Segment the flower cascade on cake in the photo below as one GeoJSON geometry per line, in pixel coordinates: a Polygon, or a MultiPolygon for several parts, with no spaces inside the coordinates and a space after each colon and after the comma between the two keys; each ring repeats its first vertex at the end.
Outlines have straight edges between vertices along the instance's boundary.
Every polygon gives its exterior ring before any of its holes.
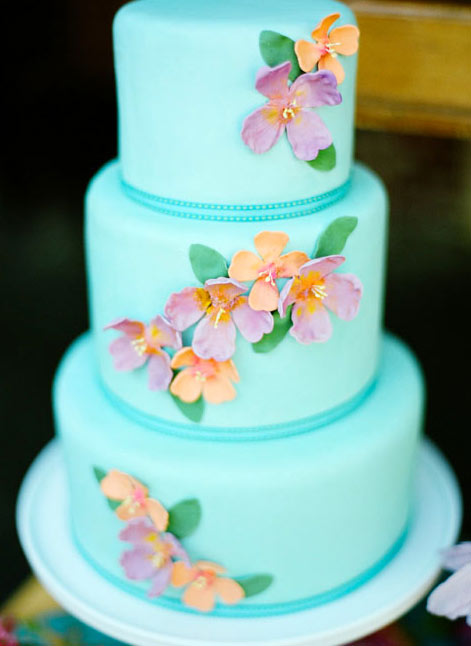
{"type": "Polygon", "coordinates": [[[121,554],[120,563],[127,579],[131,581],[146,581],[150,584],[147,593],[150,598],[160,597],[169,588],[182,589],[181,602],[190,609],[202,612],[211,612],[218,602],[227,605],[235,605],[245,598],[260,594],[272,584],[273,578],[270,574],[258,574],[236,578],[227,577],[225,568],[215,562],[198,559],[193,561],[181,542],[196,531],[202,516],[202,507],[196,498],[182,500],[166,510],[161,503],[149,496],[148,488],[134,477],[115,469],[107,472],[96,466],[92,471],[110,508],[120,520],[126,522],[126,526],[119,532],[119,539],[132,546],[121,554]]]}
{"type": "Polygon", "coordinates": [[[238,250],[229,262],[216,250],[202,244],[191,244],[189,255],[191,266],[201,286],[191,285],[169,295],[164,307],[164,315],[156,315],[148,325],[129,318],[118,319],[105,327],[119,332],[123,335],[112,341],[110,348],[116,370],[131,371],[147,365],[149,372],[149,388],[153,390],[168,390],[184,414],[195,423],[201,421],[204,401],[213,404],[221,404],[236,398],[235,384],[239,382],[239,374],[232,358],[236,350],[238,331],[244,340],[252,344],[256,354],[273,350],[288,333],[302,345],[329,341],[333,331],[330,313],[345,321],[351,321],[358,314],[363,287],[360,278],[350,273],[338,273],[337,269],[347,260],[341,252],[357,224],[357,218],[345,216],[332,221],[319,237],[312,259],[304,250],[287,250],[289,235],[281,231],[262,231],[254,237],[255,252],[248,250],[238,250]],[[190,345],[182,346],[182,333],[195,326],[190,345]]]}
{"type": "Polygon", "coordinates": [[[337,87],[345,80],[345,72],[338,56],[351,56],[358,51],[359,29],[354,25],[345,25],[329,30],[340,17],[340,13],[333,13],[322,19],[312,33],[313,42],[302,39],[294,41],[287,36],[269,30],[261,31],[259,42],[261,55],[268,66],[260,69],[256,75],[255,87],[269,101],[245,118],[241,133],[242,140],[256,154],[267,153],[285,132],[294,154],[299,160],[307,162],[315,170],[330,171],[336,166],[336,151],[332,136],[322,118],[315,112],[316,108],[339,105],[343,99],[337,87]]]}

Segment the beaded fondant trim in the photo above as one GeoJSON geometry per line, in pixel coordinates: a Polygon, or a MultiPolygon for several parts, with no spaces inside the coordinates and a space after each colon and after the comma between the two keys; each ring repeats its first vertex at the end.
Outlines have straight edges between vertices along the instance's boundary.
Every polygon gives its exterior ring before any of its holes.
{"type": "Polygon", "coordinates": [[[173,422],[144,412],[130,405],[110,390],[100,378],[101,385],[105,394],[119,411],[135,422],[150,429],[161,433],[186,439],[209,441],[234,442],[247,441],[259,441],[279,439],[311,432],[316,429],[332,423],[351,412],[363,403],[370,395],[376,386],[376,379],[369,383],[356,395],[347,401],[319,414],[289,422],[249,427],[218,427],[192,423],[173,422]]]}
{"type": "Polygon", "coordinates": [[[193,202],[173,199],[155,195],[136,188],[121,179],[121,184],[124,192],[130,198],[165,215],[188,219],[207,220],[226,222],[240,222],[265,221],[296,218],[310,215],[326,208],[341,200],[347,193],[351,183],[350,179],[338,187],[322,194],[303,199],[277,203],[237,205],[193,202]]]}

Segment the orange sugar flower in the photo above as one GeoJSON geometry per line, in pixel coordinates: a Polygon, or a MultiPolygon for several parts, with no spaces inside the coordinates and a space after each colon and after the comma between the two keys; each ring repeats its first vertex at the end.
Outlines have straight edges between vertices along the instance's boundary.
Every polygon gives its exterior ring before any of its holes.
{"type": "Polygon", "coordinates": [[[235,580],[220,576],[225,573],[225,569],[217,564],[205,561],[199,561],[190,568],[183,561],[175,562],[172,574],[172,584],[176,587],[187,586],[182,599],[185,604],[203,612],[209,612],[214,609],[217,596],[227,605],[234,605],[244,598],[245,594],[241,586],[235,580]]]}
{"type": "Polygon", "coordinates": [[[202,395],[209,403],[216,404],[235,399],[236,393],[232,382],[239,382],[239,376],[232,359],[221,362],[211,359],[200,359],[190,347],[186,347],[175,353],[170,366],[175,369],[185,367],[182,371],[177,374],[170,387],[171,393],[178,397],[183,401],[189,403],[196,401],[202,395]]]}
{"type": "Polygon", "coordinates": [[[281,256],[281,254],[289,240],[289,236],[282,232],[264,231],[255,236],[254,241],[255,246],[261,258],[251,251],[240,251],[235,254],[229,268],[229,277],[239,281],[255,281],[250,293],[248,302],[251,308],[255,310],[274,311],[278,306],[279,292],[276,282],[277,278],[290,278],[297,274],[300,267],[310,259],[304,252],[294,251],[281,256]]]}
{"type": "Polygon", "coordinates": [[[148,489],[136,479],[131,476],[117,470],[112,470],[102,479],[100,484],[102,492],[107,498],[122,502],[116,510],[117,517],[124,521],[127,521],[138,517],[149,516],[158,531],[163,531],[167,528],[169,516],[167,511],[159,501],[148,497],[148,489]]]}
{"type": "Polygon", "coordinates": [[[340,17],[340,13],[333,13],[324,18],[311,33],[314,43],[304,40],[298,40],[295,44],[295,51],[301,69],[305,72],[311,72],[317,63],[319,70],[329,70],[336,76],[338,84],[342,83],[345,77],[345,73],[343,67],[338,59],[338,54],[349,56],[355,54],[358,48],[359,29],[353,25],[346,25],[335,28],[328,32],[333,23],[340,17]]]}

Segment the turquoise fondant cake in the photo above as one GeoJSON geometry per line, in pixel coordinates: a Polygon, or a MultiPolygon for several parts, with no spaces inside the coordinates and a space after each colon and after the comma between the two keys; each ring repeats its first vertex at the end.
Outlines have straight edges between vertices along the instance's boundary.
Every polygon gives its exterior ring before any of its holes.
{"type": "Polygon", "coordinates": [[[58,372],[54,390],[55,415],[69,474],[71,531],[82,554],[102,575],[130,593],[176,610],[242,617],[292,612],[324,603],[349,592],[376,574],[401,547],[412,511],[411,488],[423,406],[423,383],[416,360],[401,342],[381,332],[388,200],[381,182],[370,170],[352,161],[356,61],[359,33],[352,11],[334,0],[265,0],[139,1],[125,5],[116,15],[114,35],[119,114],[119,158],[105,166],[92,181],[86,197],[86,244],[92,331],[71,346],[58,372]]]}

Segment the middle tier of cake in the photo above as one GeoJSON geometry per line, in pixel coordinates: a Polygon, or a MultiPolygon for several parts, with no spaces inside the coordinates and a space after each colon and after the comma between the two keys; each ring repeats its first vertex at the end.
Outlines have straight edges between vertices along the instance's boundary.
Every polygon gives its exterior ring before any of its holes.
{"type": "MultiPolygon", "coordinates": [[[[111,322],[124,318],[149,323],[156,315],[163,314],[170,295],[186,288],[204,287],[195,275],[189,252],[191,245],[205,245],[225,257],[228,266],[238,251],[246,250],[255,254],[254,237],[266,231],[284,233],[289,240],[282,254],[299,251],[312,259],[326,229],[341,218],[356,219],[356,226],[341,252],[345,261],[333,276],[352,273],[364,288],[358,315],[352,320],[342,320],[331,313],[327,314],[333,326],[331,338],[321,343],[302,344],[288,333],[281,343],[269,352],[256,352],[251,344],[238,332],[233,360],[240,378],[235,399],[220,405],[207,405],[199,427],[192,423],[191,432],[211,433],[215,429],[237,436],[298,432],[300,427],[309,428],[347,412],[365,396],[377,373],[381,330],[384,274],[387,200],[381,181],[361,164],[355,166],[349,189],[344,197],[328,195],[324,200],[294,202],[254,208],[244,207],[243,214],[231,219],[234,206],[225,210],[224,205],[154,204],[149,196],[127,195],[121,181],[119,163],[111,163],[96,175],[87,193],[87,249],[89,286],[94,342],[102,379],[117,405],[142,420],[173,432],[186,431],[188,421],[168,393],[148,389],[148,371],[143,367],[128,373],[116,370],[109,349],[109,344],[120,336],[115,330],[103,330],[111,322]]],[[[190,329],[183,333],[183,345],[191,344],[190,329]]],[[[326,294],[318,287],[319,304],[326,294]]],[[[277,280],[281,290],[286,280],[277,280]]]]}
{"type": "MultiPolygon", "coordinates": [[[[73,345],[64,359],[56,379],[54,397],[57,429],[62,441],[70,487],[70,511],[74,536],[85,558],[116,585],[145,599],[165,590],[159,601],[174,609],[189,609],[181,603],[182,588],[170,585],[170,555],[189,560],[203,570],[213,561],[227,569],[227,577],[241,581],[247,596],[235,606],[219,605],[217,613],[238,616],[265,615],[299,610],[322,603],[351,590],[375,574],[399,549],[411,513],[412,483],[423,408],[423,385],[418,364],[406,346],[392,337],[385,337],[377,384],[361,404],[337,421],[295,436],[269,440],[228,442],[173,436],[142,425],[124,415],[105,394],[97,371],[88,334],[73,345]],[[181,539],[181,545],[175,553],[175,542],[166,534],[158,534],[159,527],[181,539]],[[168,526],[161,506],[169,511],[168,526]]],[[[197,602],[196,586],[185,600],[197,602]]]]}

